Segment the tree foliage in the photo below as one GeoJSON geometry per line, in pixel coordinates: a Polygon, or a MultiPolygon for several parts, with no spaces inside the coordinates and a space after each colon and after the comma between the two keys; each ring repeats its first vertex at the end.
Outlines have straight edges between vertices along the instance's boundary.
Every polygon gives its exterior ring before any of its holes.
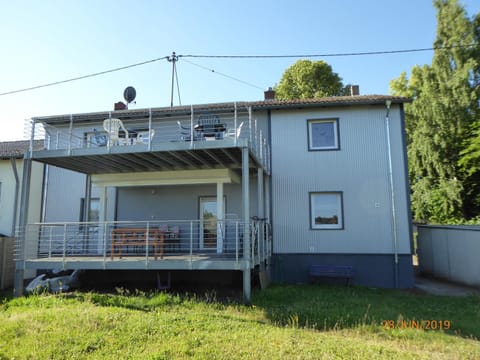
{"type": "Polygon", "coordinates": [[[413,102],[405,106],[410,178],[412,189],[412,208],[415,219],[437,223],[454,222],[480,215],[480,197],[475,198],[474,193],[478,194],[479,186],[480,132],[474,132],[480,123],[479,112],[480,76],[479,53],[480,15],[471,20],[457,0],[433,0],[437,11],[437,33],[434,47],[436,48],[431,65],[412,67],[410,78],[404,72],[398,78],[391,81],[391,88],[394,94],[411,97],[413,102]],[[471,164],[476,164],[477,168],[472,168],[471,164]]]}
{"type": "Polygon", "coordinates": [[[342,80],[337,73],[333,72],[332,67],[327,63],[322,61],[298,60],[285,71],[280,81],[279,85],[275,87],[277,99],[294,99],[317,98],[321,97],[341,95],[344,90],[342,80]]]}

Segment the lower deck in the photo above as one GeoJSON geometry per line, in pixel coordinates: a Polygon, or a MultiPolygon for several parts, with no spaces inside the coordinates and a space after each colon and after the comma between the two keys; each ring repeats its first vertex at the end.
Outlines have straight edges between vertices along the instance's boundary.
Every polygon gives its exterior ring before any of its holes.
{"type": "Polygon", "coordinates": [[[224,256],[213,254],[198,254],[192,255],[182,254],[165,256],[161,259],[152,257],[138,256],[125,256],[121,258],[86,256],[77,257],[73,256],[65,257],[56,257],[33,259],[25,260],[25,269],[43,269],[47,270],[60,269],[65,270],[69,269],[100,270],[244,270],[256,265],[260,264],[259,257],[251,263],[241,259],[236,259],[232,256],[224,256]]]}
{"type": "Polygon", "coordinates": [[[17,247],[18,254],[23,253],[17,260],[17,269],[20,262],[24,270],[52,269],[63,270],[77,269],[120,270],[247,270],[266,263],[271,256],[271,236],[269,224],[260,220],[253,220],[247,223],[237,220],[221,220],[209,219],[204,221],[194,220],[187,221],[135,222],[41,223],[28,225],[25,231],[25,248],[17,247]]]}

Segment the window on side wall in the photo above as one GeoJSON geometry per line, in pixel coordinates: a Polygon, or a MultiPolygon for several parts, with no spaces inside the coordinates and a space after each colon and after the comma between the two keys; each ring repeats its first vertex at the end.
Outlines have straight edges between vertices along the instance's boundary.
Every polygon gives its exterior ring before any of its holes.
{"type": "Polygon", "coordinates": [[[317,230],[318,229],[344,229],[343,208],[343,200],[341,192],[310,192],[310,217],[311,229],[317,230]]]}
{"type": "Polygon", "coordinates": [[[316,119],[307,121],[308,127],[308,141],[309,151],[324,150],[338,150],[340,147],[339,138],[338,123],[338,119],[316,119]]]}

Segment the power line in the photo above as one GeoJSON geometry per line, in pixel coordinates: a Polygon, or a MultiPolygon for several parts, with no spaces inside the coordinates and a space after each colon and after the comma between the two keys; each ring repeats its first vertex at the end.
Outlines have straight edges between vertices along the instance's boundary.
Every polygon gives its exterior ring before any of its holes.
{"type": "Polygon", "coordinates": [[[194,54],[178,55],[179,57],[186,58],[184,57],[193,58],[209,58],[232,59],[264,59],[287,58],[305,58],[328,57],[339,57],[356,56],[379,55],[397,54],[404,53],[422,52],[440,50],[445,50],[457,48],[470,48],[478,45],[473,44],[464,46],[460,45],[456,46],[446,46],[425,48],[379,51],[361,52],[339,53],[315,54],[303,54],[269,55],[214,55],[194,54]]]}
{"type": "Polygon", "coordinates": [[[183,58],[183,56],[178,56],[184,61],[190,64],[198,67],[208,71],[219,75],[230,79],[258,89],[263,90],[265,89],[261,87],[242,80],[226,74],[219,72],[196,63],[190,61],[183,58]]]}
{"type": "MultiPolygon", "coordinates": [[[[263,90],[263,88],[228,75],[216,71],[195,63],[186,60],[185,58],[208,58],[231,59],[264,59],[287,58],[306,58],[329,57],[363,56],[376,55],[381,55],[407,53],[454,49],[455,48],[471,48],[478,45],[473,44],[464,46],[447,46],[413,49],[393,50],[381,51],[361,52],[339,53],[314,54],[256,55],[215,55],[193,54],[178,55],[176,56],[191,64],[225,77],[242,83],[255,88],[263,90]]],[[[0,93],[0,96],[3,96],[57,85],[84,79],[119,71],[163,60],[168,60],[170,56],[161,57],[141,62],[121,67],[63,80],[34,86],[0,93]]]]}
{"type": "Polygon", "coordinates": [[[84,79],[94,77],[101,75],[131,68],[143,65],[161,60],[169,58],[166,56],[133,64],[125,66],[103,71],[81,76],[64,80],[54,82],[35,86],[30,87],[16,90],[0,93],[0,96],[8,95],[16,93],[24,92],[46,87],[52,86],[84,79]]]}

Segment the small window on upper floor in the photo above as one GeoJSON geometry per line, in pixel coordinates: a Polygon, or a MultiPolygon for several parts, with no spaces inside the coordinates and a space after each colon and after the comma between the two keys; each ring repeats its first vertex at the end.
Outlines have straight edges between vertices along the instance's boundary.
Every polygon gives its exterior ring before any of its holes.
{"type": "Polygon", "coordinates": [[[317,120],[308,120],[308,147],[309,151],[322,150],[338,150],[340,147],[338,125],[338,119],[319,119],[317,120]]]}

